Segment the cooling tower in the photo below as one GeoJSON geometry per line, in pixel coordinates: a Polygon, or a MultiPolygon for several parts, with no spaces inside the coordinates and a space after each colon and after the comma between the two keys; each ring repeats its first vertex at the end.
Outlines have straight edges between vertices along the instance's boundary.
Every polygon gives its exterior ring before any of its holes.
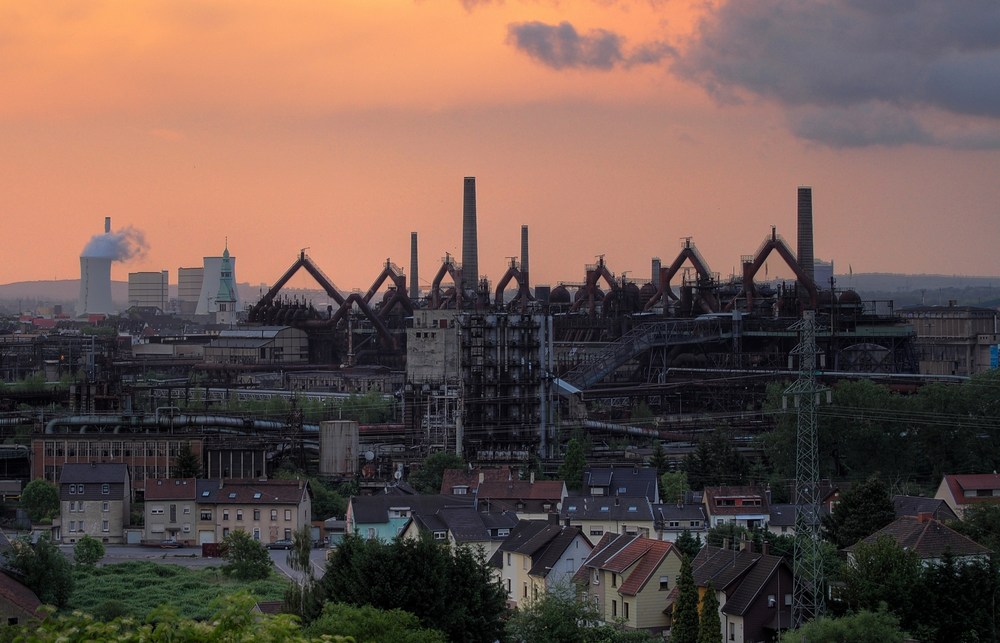
{"type": "Polygon", "coordinates": [[[94,257],[80,256],[80,262],[81,266],[80,295],[77,307],[77,315],[98,314],[111,314],[115,312],[112,300],[111,289],[111,264],[113,259],[109,257],[94,257]]]}
{"type": "Polygon", "coordinates": [[[409,295],[410,300],[417,300],[420,295],[418,268],[418,241],[417,232],[411,232],[410,282],[409,295]]]}
{"type": "Polygon", "coordinates": [[[809,278],[814,280],[813,220],[812,199],[811,187],[798,187],[798,240],[797,257],[800,267],[809,278]]]}
{"type": "MultiPolygon", "coordinates": [[[[477,290],[479,277],[478,264],[476,192],[476,177],[465,177],[464,182],[463,217],[462,279],[461,289],[465,292],[477,290]]],[[[470,301],[475,302],[475,296],[470,301]]]]}

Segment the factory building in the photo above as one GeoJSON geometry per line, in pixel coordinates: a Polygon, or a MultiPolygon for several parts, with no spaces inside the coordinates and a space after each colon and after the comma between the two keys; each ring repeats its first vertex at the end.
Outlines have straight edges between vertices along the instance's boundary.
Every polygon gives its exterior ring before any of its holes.
{"type": "Polygon", "coordinates": [[[961,305],[951,301],[948,306],[919,306],[902,309],[898,314],[910,322],[916,332],[915,346],[921,374],[971,376],[998,367],[998,349],[1000,345],[1000,331],[998,327],[998,314],[995,309],[961,305]]]}
{"type": "Polygon", "coordinates": [[[169,273],[166,269],[159,272],[130,272],[128,276],[128,307],[156,308],[162,311],[167,311],[169,300],[169,273]]]}
{"type": "Polygon", "coordinates": [[[180,314],[185,315],[192,315],[196,313],[204,278],[204,267],[180,267],[178,270],[178,306],[180,314]]]}

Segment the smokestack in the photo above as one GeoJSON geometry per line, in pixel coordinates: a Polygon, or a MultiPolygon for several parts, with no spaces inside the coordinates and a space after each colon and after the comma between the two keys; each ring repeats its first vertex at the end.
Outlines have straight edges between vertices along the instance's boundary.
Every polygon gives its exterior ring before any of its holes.
{"type": "Polygon", "coordinates": [[[661,259],[658,257],[653,257],[651,261],[651,283],[658,286],[660,281],[661,259]]]}
{"type": "Polygon", "coordinates": [[[813,223],[812,195],[811,187],[801,186],[798,190],[798,241],[797,258],[801,269],[811,280],[815,280],[814,268],[813,223]]]}
{"type": "Polygon", "coordinates": [[[409,297],[412,301],[418,299],[420,295],[418,268],[418,241],[417,232],[411,232],[411,247],[410,270],[410,281],[409,297]]]}
{"type": "MultiPolygon", "coordinates": [[[[463,219],[462,279],[462,291],[477,291],[479,274],[478,267],[477,219],[476,198],[476,177],[464,177],[463,219]]],[[[475,302],[475,296],[471,300],[475,302]]]]}
{"type": "Polygon", "coordinates": [[[528,225],[522,225],[521,230],[521,262],[520,269],[523,275],[528,275],[529,271],[529,260],[528,237],[528,225]]]}
{"type": "Polygon", "coordinates": [[[106,215],[105,220],[105,234],[109,234],[111,231],[111,217],[106,215]]]}

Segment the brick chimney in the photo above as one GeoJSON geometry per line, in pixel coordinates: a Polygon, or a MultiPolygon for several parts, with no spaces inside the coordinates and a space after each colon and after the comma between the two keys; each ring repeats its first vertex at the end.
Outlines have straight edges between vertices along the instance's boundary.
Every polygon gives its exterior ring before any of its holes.
{"type": "Polygon", "coordinates": [[[929,522],[933,520],[933,512],[919,512],[916,516],[918,523],[925,523],[929,522]]]}

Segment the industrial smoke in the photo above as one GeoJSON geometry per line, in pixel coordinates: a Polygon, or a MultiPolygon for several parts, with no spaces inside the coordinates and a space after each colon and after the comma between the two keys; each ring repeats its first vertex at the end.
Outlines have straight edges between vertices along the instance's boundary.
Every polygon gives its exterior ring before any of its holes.
{"type": "Polygon", "coordinates": [[[124,261],[144,255],[146,248],[143,232],[128,226],[118,231],[112,231],[110,217],[105,217],[105,232],[92,237],[83,250],[80,257],[81,267],[80,294],[77,306],[77,314],[110,314],[114,312],[111,291],[111,262],[116,261],[124,261]]]}
{"type": "Polygon", "coordinates": [[[103,234],[93,236],[82,251],[81,257],[106,258],[115,261],[124,261],[134,258],[141,258],[145,253],[147,248],[143,232],[130,226],[117,231],[108,231],[103,234]]]}

